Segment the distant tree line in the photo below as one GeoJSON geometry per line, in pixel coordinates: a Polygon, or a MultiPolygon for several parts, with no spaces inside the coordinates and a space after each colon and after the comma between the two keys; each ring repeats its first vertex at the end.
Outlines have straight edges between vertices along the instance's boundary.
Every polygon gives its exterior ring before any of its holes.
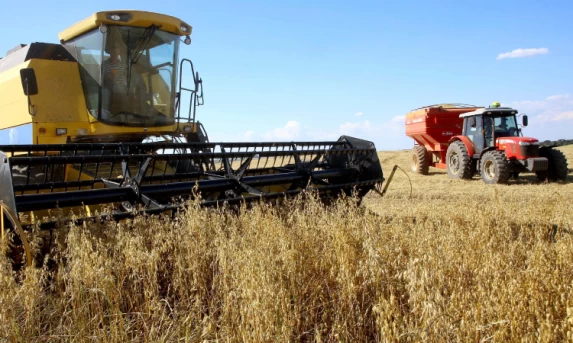
{"type": "Polygon", "coordinates": [[[549,140],[546,140],[540,143],[540,146],[558,146],[573,145],[573,139],[560,139],[558,140],[553,141],[549,140]]]}

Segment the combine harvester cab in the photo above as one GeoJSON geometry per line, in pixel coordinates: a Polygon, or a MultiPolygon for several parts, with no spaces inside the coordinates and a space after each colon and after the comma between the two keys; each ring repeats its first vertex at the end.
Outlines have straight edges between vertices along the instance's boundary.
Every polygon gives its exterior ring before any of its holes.
{"type": "MultiPolygon", "coordinates": [[[[553,147],[540,147],[538,139],[522,136],[522,130],[517,123],[518,110],[501,106],[495,102],[493,106],[487,107],[459,104],[445,104],[428,106],[411,111],[406,116],[406,135],[414,139],[415,145],[412,150],[411,168],[414,173],[428,174],[429,166],[447,170],[449,177],[456,179],[472,179],[477,172],[487,184],[507,183],[511,177],[517,178],[521,172],[534,172],[540,181],[565,181],[568,173],[567,161],[564,155],[553,147]]],[[[522,127],[527,126],[527,115],[522,115],[522,127]]]]}
{"type": "MultiPolygon", "coordinates": [[[[0,61],[0,181],[1,226],[3,238],[7,232],[15,232],[27,246],[24,232],[36,227],[44,231],[74,223],[105,218],[119,220],[142,214],[174,213],[189,200],[199,197],[202,207],[262,200],[271,200],[294,195],[311,188],[327,201],[341,194],[357,194],[360,199],[385,181],[376,149],[372,142],[345,136],[336,141],[312,142],[209,142],[205,129],[196,118],[196,107],[203,104],[203,83],[190,60],[177,58],[180,42],[190,44],[191,26],[177,18],[156,13],[137,11],[106,11],[98,12],[60,33],[60,44],[40,43],[19,46],[0,61]],[[11,141],[14,137],[30,138],[21,144],[11,141]],[[183,75],[190,75],[190,86],[183,83],[183,75]],[[103,218],[100,213],[106,208],[112,208],[103,218]]],[[[29,249],[25,249],[29,261],[29,249]]]]}

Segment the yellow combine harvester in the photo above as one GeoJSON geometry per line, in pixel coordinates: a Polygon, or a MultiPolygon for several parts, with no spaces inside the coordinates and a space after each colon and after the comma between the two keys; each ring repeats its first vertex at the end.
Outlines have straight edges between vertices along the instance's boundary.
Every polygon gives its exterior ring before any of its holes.
{"type": "MultiPolygon", "coordinates": [[[[16,47],[0,60],[0,190],[2,237],[16,231],[15,239],[26,245],[26,231],[34,227],[50,230],[72,222],[78,223],[99,218],[95,213],[104,206],[113,206],[108,219],[119,220],[143,213],[175,212],[188,200],[201,193],[201,204],[205,206],[261,199],[273,199],[298,193],[311,186],[327,199],[344,192],[349,195],[355,189],[360,198],[385,181],[373,142],[345,136],[330,142],[293,142],[209,143],[204,127],[196,119],[196,107],[203,104],[203,83],[190,60],[178,58],[180,43],[190,44],[191,26],[177,18],[161,14],[139,11],[107,11],[96,13],[60,33],[60,44],[33,43],[16,47]],[[184,87],[182,73],[191,73],[192,87],[184,87]],[[70,210],[82,215],[72,219],[70,210]],[[186,95],[190,101],[181,101],[186,95]]],[[[29,263],[30,250],[24,248],[29,263]]]]}

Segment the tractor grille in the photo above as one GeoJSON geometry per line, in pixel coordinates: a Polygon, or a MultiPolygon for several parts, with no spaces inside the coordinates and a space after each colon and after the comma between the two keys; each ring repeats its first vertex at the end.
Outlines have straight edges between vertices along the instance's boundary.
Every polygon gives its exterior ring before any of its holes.
{"type": "Polygon", "coordinates": [[[533,158],[528,158],[526,161],[526,168],[531,172],[539,171],[543,171],[548,169],[548,162],[547,158],[541,157],[535,157],[533,158]]]}
{"type": "Polygon", "coordinates": [[[539,145],[521,145],[520,148],[521,155],[525,157],[535,157],[539,156],[539,145]]]}

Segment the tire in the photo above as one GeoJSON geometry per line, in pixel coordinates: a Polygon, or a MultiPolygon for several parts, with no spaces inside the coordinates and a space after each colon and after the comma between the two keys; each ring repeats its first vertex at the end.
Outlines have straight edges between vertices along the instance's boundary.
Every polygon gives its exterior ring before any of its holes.
{"type": "Polygon", "coordinates": [[[23,243],[19,235],[15,231],[13,222],[14,218],[7,214],[1,206],[0,209],[0,216],[4,216],[4,226],[5,232],[3,233],[7,239],[11,235],[13,240],[9,240],[8,248],[6,251],[6,257],[11,264],[13,270],[18,271],[26,266],[26,262],[25,251],[23,243]]]}
{"type": "Polygon", "coordinates": [[[511,176],[511,172],[508,163],[505,152],[496,150],[486,151],[481,160],[481,176],[483,181],[487,184],[507,184],[511,176]]]}
{"type": "Polygon", "coordinates": [[[540,148],[540,156],[548,158],[548,170],[536,172],[537,179],[540,181],[546,181],[552,182],[565,181],[567,177],[568,171],[567,159],[561,151],[550,148],[540,148]]]}
{"type": "Polygon", "coordinates": [[[421,174],[423,175],[427,175],[429,171],[429,166],[430,162],[427,150],[424,146],[418,146],[413,147],[412,151],[411,170],[415,173],[421,174]]]}
{"type": "Polygon", "coordinates": [[[473,176],[472,160],[469,155],[467,149],[462,141],[453,141],[449,146],[446,153],[446,159],[447,173],[450,178],[457,179],[471,179],[473,176]]]}

